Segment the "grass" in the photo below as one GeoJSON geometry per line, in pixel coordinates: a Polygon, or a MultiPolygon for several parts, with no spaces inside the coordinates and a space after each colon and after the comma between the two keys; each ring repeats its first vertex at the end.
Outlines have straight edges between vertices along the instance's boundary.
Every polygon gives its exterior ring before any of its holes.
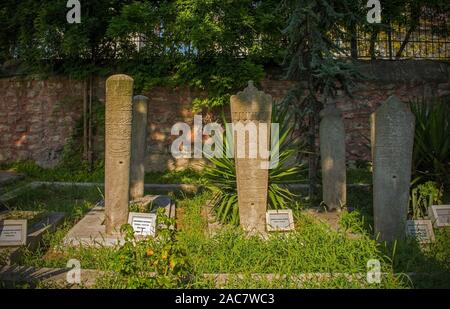
{"type": "MultiPolygon", "coordinates": [[[[60,166],[55,168],[45,169],[30,161],[22,161],[8,164],[0,164],[0,170],[7,170],[26,174],[26,180],[21,183],[32,181],[65,182],[104,182],[104,173],[103,168],[99,166],[91,170],[85,166],[81,166],[76,169],[69,167],[60,166]]],[[[178,171],[152,172],[146,173],[145,178],[145,183],[174,184],[203,184],[204,180],[201,172],[190,169],[186,169],[188,170],[178,171]]],[[[18,185],[16,184],[10,184],[8,190],[18,185]]]]}
{"type": "MultiPolygon", "coordinates": [[[[35,163],[31,161],[20,161],[15,163],[0,164],[0,170],[8,170],[23,173],[27,176],[27,181],[50,181],[73,182],[104,182],[104,176],[103,167],[99,165],[90,170],[86,165],[81,163],[77,168],[61,166],[47,169],[40,167],[35,163]]],[[[145,182],[150,183],[171,184],[175,183],[192,184],[204,184],[204,178],[201,171],[190,169],[179,171],[172,171],[150,172],[145,174],[145,182]]],[[[349,169],[347,173],[347,182],[358,184],[371,184],[372,180],[372,174],[368,168],[357,168],[355,169],[349,169]]],[[[304,180],[292,179],[292,183],[306,183],[304,180]]]]}
{"type": "MultiPolygon", "coordinates": [[[[215,286],[212,281],[204,278],[201,274],[222,273],[230,274],[230,279],[222,286],[229,288],[371,288],[450,287],[450,233],[449,229],[436,231],[436,243],[428,245],[420,246],[412,239],[392,246],[381,244],[374,240],[370,229],[371,219],[367,216],[371,210],[371,194],[363,189],[349,191],[349,203],[354,206],[353,211],[343,213],[340,224],[342,228],[338,231],[331,230],[326,224],[318,222],[303,213],[295,213],[296,231],[288,234],[279,233],[273,235],[265,241],[257,237],[249,237],[239,228],[225,227],[212,238],[205,233],[207,222],[201,214],[202,206],[211,196],[206,192],[194,196],[174,195],[178,207],[184,210],[183,227],[178,233],[179,244],[185,249],[193,277],[188,287],[206,288],[215,286]],[[370,259],[379,259],[386,275],[380,284],[368,284],[365,277],[349,280],[344,274],[367,273],[366,263],[370,259]],[[273,274],[296,275],[304,273],[334,273],[334,277],[327,279],[313,279],[300,283],[288,277],[272,281],[264,278],[254,278],[250,274],[273,274]],[[427,276],[417,277],[398,276],[393,273],[438,273],[432,277],[427,276]],[[358,237],[348,237],[349,230],[358,237]]],[[[70,248],[62,246],[62,239],[67,232],[102,196],[98,188],[61,187],[45,186],[25,192],[8,204],[9,209],[25,210],[65,211],[68,215],[64,224],[53,234],[46,235],[43,246],[36,252],[24,252],[20,265],[40,267],[65,267],[68,259],[78,259],[84,269],[95,269],[107,271],[114,271],[117,261],[117,248],[70,248]]],[[[118,277],[113,280],[105,279],[98,282],[98,287],[126,287],[125,282],[118,277]]]]}

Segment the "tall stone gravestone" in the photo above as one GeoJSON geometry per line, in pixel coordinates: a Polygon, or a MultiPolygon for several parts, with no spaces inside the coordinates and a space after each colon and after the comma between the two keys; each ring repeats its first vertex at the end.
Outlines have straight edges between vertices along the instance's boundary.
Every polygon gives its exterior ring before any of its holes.
{"type": "Polygon", "coordinates": [[[120,231],[120,226],[128,222],[129,187],[130,183],[130,160],[132,121],[132,103],[133,81],[131,77],[124,75],[114,75],[106,80],[106,102],[105,125],[105,200],[106,234],[113,234],[120,231]]]}
{"type": "Polygon", "coordinates": [[[231,113],[234,133],[236,138],[234,138],[234,150],[236,169],[240,223],[246,231],[264,233],[266,225],[267,195],[268,193],[268,158],[261,156],[261,141],[270,146],[270,132],[272,108],[272,97],[257,89],[250,80],[247,88],[235,95],[231,97],[231,113]],[[253,124],[257,129],[257,136],[253,136],[247,131],[242,132],[244,126],[251,128],[253,124]],[[245,141],[243,144],[246,149],[239,148],[239,134],[245,141]],[[267,129],[262,131],[259,124],[265,124],[267,129]],[[251,153],[256,149],[258,150],[256,157],[251,153]],[[243,156],[241,152],[246,152],[243,156]]]}
{"type": "Polygon", "coordinates": [[[144,96],[135,96],[133,100],[133,122],[132,129],[131,152],[131,168],[130,191],[130,199],[135,200],[143,197],[144,193],[145,160],[146,150],[147,126],[148,98],[144,96]]]}
{"type": "Polygon", "coordinates": [[[339,110],[334,106],[327,106],[320,114],[322,119],[320,125],[320,142],[321,158],[322,174],[323,196],[323,201],[329,210],[333,210],[338,209],[346,204],[346,186],[345,133],[344,124],[339,110]]]}
{"type": "Polygon", "coordinates": [[[404,238],[406,225],[409,199],[409,193],[411,176],[412,154],[414,138],[415,119],[408,106],[401,102],[393,95],[375,112],[371,119],[373,153],[373,200],[375,233],[380,235],[380,240],[391,241],[404,238]]]}

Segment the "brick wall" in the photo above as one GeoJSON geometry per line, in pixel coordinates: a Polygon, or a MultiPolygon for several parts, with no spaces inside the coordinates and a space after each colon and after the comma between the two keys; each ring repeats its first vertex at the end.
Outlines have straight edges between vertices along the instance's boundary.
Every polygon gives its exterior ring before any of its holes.
{"type": "MultiPolygon", "coordinates": [[[[60,157],[63,147],[72,134],[75,124],[81,118],[82,104],[82,83],[64,78],[53,78],[43,81],[13,79],[0,79],[0,162],[30,159],[43,166],[54,166],[60,157]]],[[[341,93],[337,99],[337,105],[343,112],[346,130],[347,160],[370,160],[370,154],[365,137],[369,137],[369,115],[391,95],[395,94],[405,102],[412,98],[450,95],[449,72],[450,65],[446,62],[420,61],[377,61],[361,64],[361,71],[369,78],[358,83],[354,89],[352,99],[341,93]]],[[[202,162],[194,159],[174,160],[170,154],[170,145],[174,138],[170,133],[172,125],[180,121],[193,125],[192,101],[195,97],[207,95],[184,87],[173,89],[158,87],[144,94],[149,97],[149,125],[147,170],[181,169],[190,166],[196,168],[200,167],[202,162]]],[[[261,88],[279,102],[294,84],[272,76],[261,82],[261,88]]],[[[96,96],[100,101],[104,101],[104,79],[98,79],[96,83],[96,96]]],[[[204,120],[208,121],[213,115],[203,114],[204,120]]]]}
{"type": "Polygon", "coordinates": [[[40,165],[46,167],[54,166],[60,157],[65,144],[71,136],[75,125],[81,114],[82,106],[82,84],[65,78],[54,78],[47,80],[28,80],[14,78],[10,79],[0,79],[0,162],[9,162],[19,160],[34,160],[40,165]]]}

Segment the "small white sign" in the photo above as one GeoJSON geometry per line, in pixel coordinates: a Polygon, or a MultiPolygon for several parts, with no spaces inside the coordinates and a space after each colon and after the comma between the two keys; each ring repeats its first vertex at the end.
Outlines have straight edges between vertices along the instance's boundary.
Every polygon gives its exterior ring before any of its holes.
{"type": "Polygon", "coordinates": [[[294,223],[292,210],[288,209],[290,210],[271,210],[267,211],[266,216],[267,231],[271,232],[274,231],[289,231],[294,230],[294,223]]]}
{"type": "Polygon", "coordinates": [[[26,245],[27,237],[27,220],[0,220],[0,247],[7,246],[17,246],[26,245]]]}
{"type": "Polygon", "coordinates": [[[450,205],[434,205],[430,207],[429,206],[428,212],[430,220],[431,220],[436,228],[450,227],[450,205]]]}
{"type": "Polygon", "coordinates": [[[407,223],[406,227],[406,231],[407,235],[411,237],[416,238],[418,242],[423,243],[428,243],[433,242],[435,241],[435,237],[431,221],[429,220],[408,220],[407,223]]]}
{"type": "Polygon", "coordinates": [[[144,236],[152,236],[154,237],[156,233],[156,221],[157,215],[153,213],[130,213],[128,222],[133,228],[135,232],[135,235],[144,236]]]}

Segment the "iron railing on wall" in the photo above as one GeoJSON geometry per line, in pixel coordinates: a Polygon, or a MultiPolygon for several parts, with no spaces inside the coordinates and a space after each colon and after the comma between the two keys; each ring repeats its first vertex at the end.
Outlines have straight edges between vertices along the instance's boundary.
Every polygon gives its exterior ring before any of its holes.
{"type": "Polygon", "coordinates": [[[420,13],[420,17],[415,19],[410,16],[402,22],[397,21],[386,25],[381,25],[370,30],[361,30],[357,31],[356,39],[351,42],[346,42],[346,47],[350,52],[353,47],[353,53],[348,53],[360,59],[388,59],[392,60],[403,59],[421,59],[444,60],[450,60],[450,12],[445,12],[423,8],[420,13]]]}

